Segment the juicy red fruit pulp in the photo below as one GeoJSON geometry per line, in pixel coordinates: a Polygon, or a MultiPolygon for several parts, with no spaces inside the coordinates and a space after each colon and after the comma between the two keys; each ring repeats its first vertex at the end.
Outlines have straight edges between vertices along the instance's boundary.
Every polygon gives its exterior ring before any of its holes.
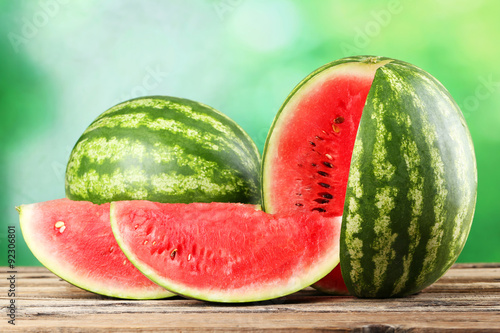
{"type": "MultiPolygon", "coordinates": [[[[284,106],[281,116],[276,123],[271,138],[272,143],[267,146],[270,150],[264,157],[264,183],[268,196],[264,193],[264,204],[266,211],[271,213],[294,212],[308,213],[316,211],[326,217],[342,217],[353,149],[364,106],[378,65],[373,66],[357,63],[347,70],[337,69],[343,65],[326,70],[302,86],[284,106]]],[[[348,294],[347,290],[341,274],[341,268],[339,264],[335,269],[313,286],[317,289],[336,294],[348,294]]]]}
{"type": "Polygon", "coordinates": [[[39,203],[20,206],[22,232],[27,244],[33,253],[41,263],[54,273],[72,284],[92,292],[114,297],[138,299],[147,298],[161,298],[174,295],[149,280],[132,265],[121,250],[113,235],[110,224],[109,203],[99,205],[83,201],[74,201],[67,199],[58,199],[39,203]]]}
{"type": "Polygon", "coordinates": [[[154,281],[177,294],[210,301],[227,302],[242,302],[264,300],[282,296],[297,291],[313,283],[326,274],[338,261],[340,218],[325,218],[318,212],[307,214],[268,214],[251,205],[228,203],[163,204],[137,200],[114,202],[111,206],[111,226],[120,246],[133,263],[145,274],[154,281]]]}
{"type": "Polygon", "coordinates": [[[279,207],[279,211],[317,211],[322,213],[326,216],[342,216],[347,183],[354,144],[363,108],[374,76],[352,76],[352,74],[343,74],[326,81],[319,88],[309,92],[307,96],[295,105],[288,124],[283,124],[280,137],[287,139],[278,142],[278,157],[281,163],[276,163],[271,176],[273,180],[271,193],[273,193],[273,207],[279,207]],[[279,177],[285,173],[288,177],[279,177]]]}

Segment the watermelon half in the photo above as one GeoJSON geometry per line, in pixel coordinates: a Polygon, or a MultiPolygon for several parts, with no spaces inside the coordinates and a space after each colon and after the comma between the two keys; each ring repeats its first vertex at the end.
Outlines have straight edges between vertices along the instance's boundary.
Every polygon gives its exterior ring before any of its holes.
{"type": "Polygon", "coordinates": [[[150,299],[170,297],[172,293],[152,282],[132,265],[120,249],[112,233],[109,221],[109,211],[110,203],[99,205],[83,201],[72,201],[68,199],[59,199],[50,201],[19,206],[20,222],[22,233],[28,246],[37,259],[47,268],[60,277],[73,285],[92,292],[113,297],[132,299],[150,299]]]}
{"type": "Polygon", "coordinates": [[[314,283],[334,268],[338,262],[339,249],[340,217],[324,217],[318,213],[306,214],[278,215],[267,214],[253,205],[229,203],[164,204],[145,201],[121,201],[111,203],[111,225],[118,243],[131,262],[153,281],[177,294],[203,300],[219,302],[245,302],[266,300],[290,294],[314,283]]]}
{"type": "Polygon", "coordinates": [[[417,292],[437,280],[455,262],[465,243],[471,226],[476,199],[477,175],[473,144],[463,116],[447,90],[430,74],[408,63],[388,58],[357,56],[338,60],[316,70],[295,87],[275,117],[264,148],[262,191],[264,210],[269,213],[317,212],[326,217],[343,216],[340,243],[340,268],[315,285],[319,289],[335,293],[349,293],[362,297],[384,297],[403,296],[417,292]]]}

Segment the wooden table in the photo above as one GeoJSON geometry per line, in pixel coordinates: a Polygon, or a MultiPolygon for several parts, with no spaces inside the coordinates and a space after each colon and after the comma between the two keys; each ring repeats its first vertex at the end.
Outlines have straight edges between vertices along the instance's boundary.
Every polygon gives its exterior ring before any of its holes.
{"type": "MultiPolygon", "coordinates": [[[[144,331],[148,332],[187,331],[219,332],[224,331],[270,331],[275,332],[344,331],[367,332],[446,331],[460,332],[467,331],[500,331],[500,264],[457,264],[443,278],[419,294],[401,299],[385,299],[373,300],[350,297],[329,296],[308,288],[292,295],[271,301],[245,304],[217,304],[177,297],[161,300],[125,300],[109,298],[86,292],[63,281],[42,267],[18,267],[16,275],[16,326],[8,324],[6,309],[10,299],[7,294],[9,281],[2,275],[0,286],[1,311],[0,332],[20,331],[25,332],[115,332],[144,331]]],[[[2,273],[8,269],[3,267],[2,273]]]]}

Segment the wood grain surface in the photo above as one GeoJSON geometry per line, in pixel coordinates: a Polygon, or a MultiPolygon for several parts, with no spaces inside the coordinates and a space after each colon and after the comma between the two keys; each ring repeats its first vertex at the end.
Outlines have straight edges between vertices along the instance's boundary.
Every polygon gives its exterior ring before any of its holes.
{"type": "Polygon", "coordinates": [[[0,332],[156,332],[238,332],[330,332],[433,332],[437,331],[456,332],[500,332],[500,264],[459,264],[452,267],[444,277],[421,293],[400,299],[361,299],[345,296],[334,296],[323,294],[313,289],[308,288],[294,294],[270,301],[239,304],[219,304],[176,297],[162,300],[124,300],[105,297],[82,290],[69,284],[42,267],[18,267],[16,275],[16,325],[8,324],[9,284],[6,266],[2,268],[2,276],[0,284],[0,299],[1,305],[0,332]]]}

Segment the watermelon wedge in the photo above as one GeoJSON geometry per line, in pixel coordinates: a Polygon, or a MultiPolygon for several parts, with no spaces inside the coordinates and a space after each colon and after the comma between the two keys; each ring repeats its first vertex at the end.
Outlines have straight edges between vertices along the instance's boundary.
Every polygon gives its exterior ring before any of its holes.
{"type": "Polygon", "coordinates": [[[50,201],[19,206],[20,224],[23,236],[28,246],[37,259],[47,268],[66,281],[76,286],[89,291],[107,296],[130,299],[152,299],[170,297],[172,293],[152,282],[137,270],[127,259],[116,242],[109,223],[109,203],[100,205],[82,201],[72,201],[68,199],[58,199],[50,201]]]}
{"type": "Polygon", "coordinates": [[[314,283],[334,268],[339,260],[339,238],[341,217],[324,218],[320,213],[281,215],[267,214],[253,205],[229,203],[164,204],[147,201],[120,201],[111,203],[110,213],[112,230],[123,252],[136,267],[153,281],[177,294],[198,299],[217,302],[245,302],[266,300],[290,294],[314,283]]]}

